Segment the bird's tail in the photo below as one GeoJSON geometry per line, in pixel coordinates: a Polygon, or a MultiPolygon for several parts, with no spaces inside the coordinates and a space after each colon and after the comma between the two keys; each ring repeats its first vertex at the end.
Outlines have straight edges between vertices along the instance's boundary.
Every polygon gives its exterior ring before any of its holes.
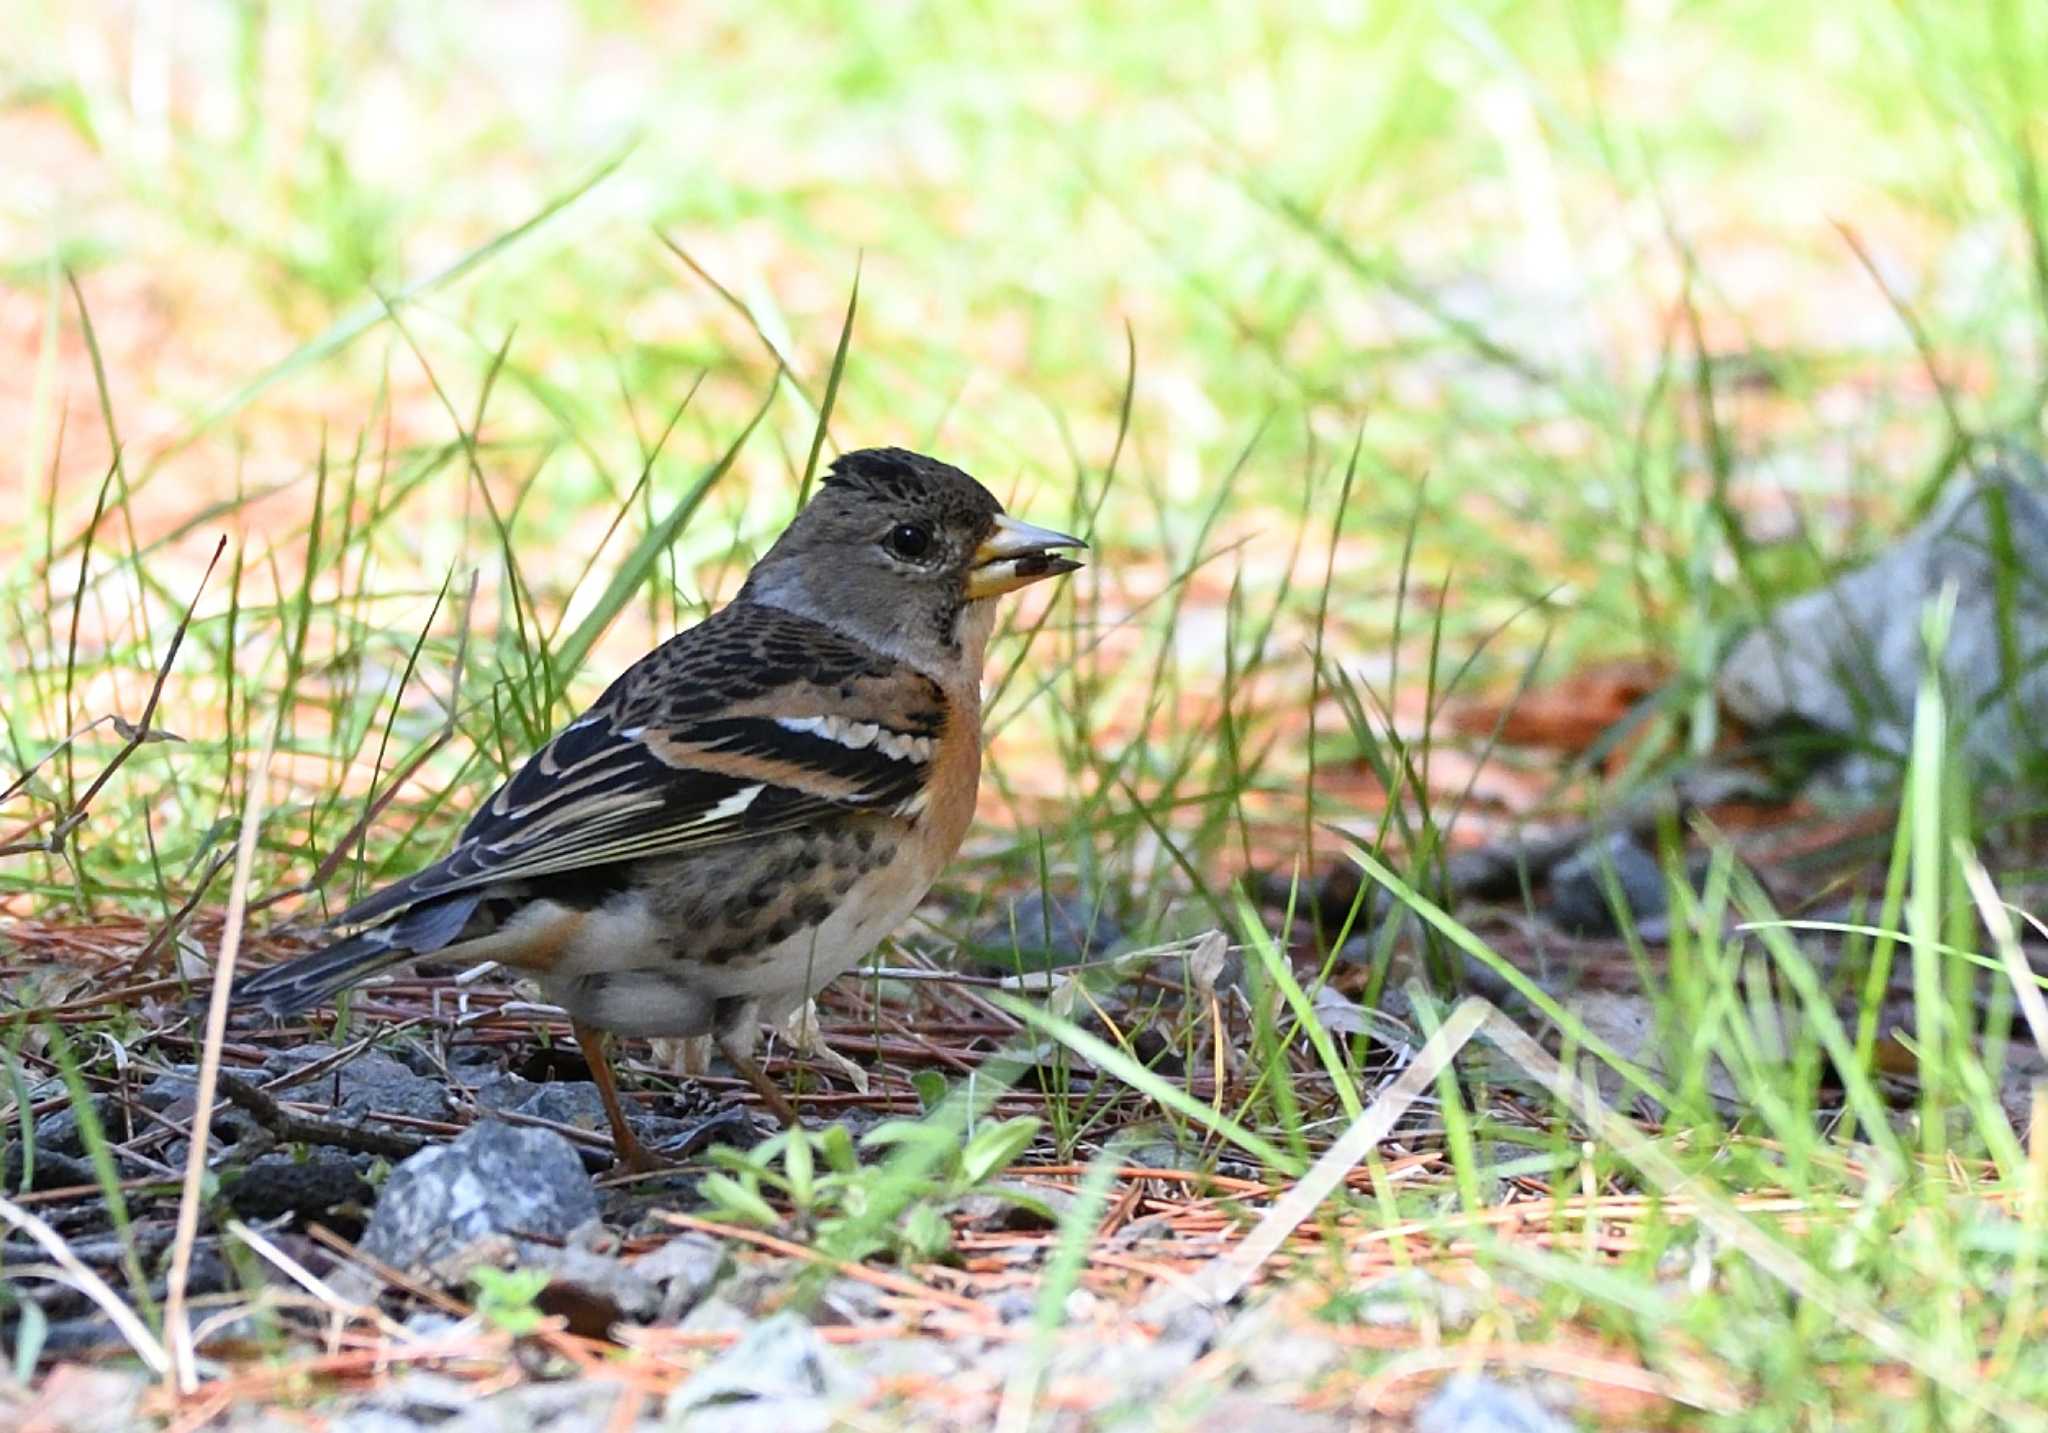
{"type": "Polygon", "coordinates": [[[255,974],[237,983],[233,998],[239,1003],[260,1003],[275,1016],[286,1016],[317,1004],[380,971],[443,948],[463,937],[482,898],[482,892],[468,891],[420,902],[380,925],[342,939],[333,944],[255,974]]]}
{"type": "Polygon", "coordinates": [[[262,1004],[273,1016],[287,1016],[316,1005],[384,969],[415,958],[417,952],[402,945],[394,946],[385,930],[380,929],[352,936],[327,947],[265,969],[237,982],[233,999],[238,1003],[262,1004]]]}

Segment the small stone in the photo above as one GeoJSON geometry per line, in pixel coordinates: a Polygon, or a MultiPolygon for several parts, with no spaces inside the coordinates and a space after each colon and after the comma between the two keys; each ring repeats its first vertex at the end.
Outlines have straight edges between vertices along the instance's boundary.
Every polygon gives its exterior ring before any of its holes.
{"type": "Polygon", "coordinates": [[[137,1099],[146,1109],[161,1112],[177,1104],[191,1101],[196,1095],[196,1067],[181,1065],[157,1076],[137,1093],[137,1099]]]}
{"type": "Polygon", "coordinates": [[[1033,1292],[1018,1288],[1007,1288],[983,1298],[982,1303],[1004,1324],[1020,1323],[1035,1318],[1037,1311],[1037,1300],[1033,1292]]]}
{"type": "Polygon", "coordinates": [[[349,1155],[321,1150],[302,1160],[284,1154],[265,1156],[240,1169],[224,1174],[224,1194],[231,1208],[245,1219],[270,1219],[287,1213],[311,1219],[326,1215],[335,1207],[352,1203],[368,1206],[375,1193],[349,1155]]]}
{"type": "Polygon", "coordinates": [[[1027,969],[1041,969],[1071,965],[1109,950],[1124,938],[1122,930],[1099,902],[1085,894],[1052,894],[1037,890],[1009,902],[999,916],[970,938],[970,952],[984,968],[1014,969],[1020,959],[1027,969]]]}
{"type": "Polygon", "coordinates": [[[599,1213],[598,1195],[573,1145],[552,1131],[488,1120],[478,1123],[449,1145],[433,1147],[407,1159],[392,1172],[364,1235],[361,1247],[373,1256],[402,1269],[420,1267],[445,1254],[491,1235],[564,1237],[599,1213]]]}
{"type": "Polygon", "coordinates": [[[1344,1358],[1344,1347],[1299,1315],[1290,1315],[1278,1300],[1269,1299],[1255,1304],[1230,1322],[1215,1340],[1216,1348],[1233,1353],[1244,1378],[1257,1386],[1305,1389],[1344,1358]]]}
{"type": "MultiPolygon", "coordinates": [[[[284,1098],[310,1100],[333,1098],[337,1081],[340,1095],[333,1117],[360,1123],[368,1114],[396,1115],[425,1120],[446,1120],[453,1111],[447,1088],[439,1079],[418,1074],[392,1056],[368,1049],[327,1074],[315,1076],[298,1085],[283,1085],[273,1092],[284,1098]]],[[[270,1081],[290,1075],[335,1053],[331,1050],[315,1046],[278,1051],[266,1063],[270,1081]]]]}
{"type": "MultiPolygon", "coordinates": [[[[38,1147],[35,1152],[31,1188],[36,1191],[96,1185],[97,1175],[90,1161],[78,1156],[69,1156],[38,1147]]],[[[0,1145],[0,1180],[7,1188],[18,1189],[26,1166],[22,1150],[17,1144],[0,1145]]]]}
{"type": "Polygon", "coordinates": [[[1425,1314],[1442,1329],[1457,1330],[1468,1326],[1478,1314],[1477,1304],[1470,1292],[1455,1284],[1445,1282],[1423,1270],[1416,1269],[1390,1274],[1362,1286],[1356,1291],[1355,1319],[1362,1324],[1375,1327],[1409,1327],[1425,1314]]]}
{"type": "MultiPolygon", "coordinates": [[[[86,1151],[79,1111],[73,1105],[42,1116],[33,1126],[38,1155],[48,1152],[74,1157],[84,1157],[86,1151]]],[[[118,1103],[112,1095],[95,1095],[91,1097],[92,1108],[100,1129],[109,1139],[121,1139],[120,1126],[121,1115],[118,1103]]]]}
{"type": "Polygon", "coordinates": [[[24,1429],[62,1429],[69,1433],[118,1433],[147,1424],[140,1405],[151,1384],[143,1374],[62,1361],[51,1368],[39,1384],[21,1389],[21,1402],[9,1397],[2,1403],[8,1426],[24,1429]]]}
{"type": "Polygon", "coordinates": [[[670,1239],[666,1244],[630,1262],[634,1274],[655,1284],[662,1291],[655,1321],[662,1324],[674,1323],[702,1303],[726,1272],[729,1264],[726,1248],[716,1240],[692,1234],[670,1239]]]}
{"type": "Polygon", "coordinates": [[[1445,1381],[1417,1412],[1414,1425],[1416,1433],[1571,1433],[1571,1425],[1547,1410],[1527,1392],[1481,1375],[1461,1374],[1445,1381]]]}
{"type": "Polygon", "coordinates": [[[806,1320],[785,1312],[757,1324],[741,1340],[677,1389],[668,1402],[667,1417],[672,1424],[686,1419],[693,1430],[707,1413],[733,1405],[749,1419],[731,1427],[829,1426],[832,1406],[853,1401],[862,1392],[862,1382],[846,1367],[806,1320]],[[812,1424],[819,1413],[827,1421],[812,1424]]]}
{"type": "MultiPolygon", "coordinates": [[[[687,1333],[711,1332],[723,1333],[744,1331],[753,1325],[753,1317],[745,1308],[720,1291],[701,1298],[683,1319],[679,1327],[687,1333]]],[[[725,1281],[728,1286],[739,1282],[733,1279],[725,1281]]]]}
{"type": "Polygon", "coordinates": [[[520,1112],[522,1106],[544,1087],[543,1083],[530,1080],[511,1072],[494,1071],[477,1078],[472,1091],[475,1103],[481,1109],[490,1112],[510,1111],[520,1112]]]}
{"type": "Polygon", "coordinates": [[[1079,1197],[1070,1191],[1054,1186],[999,1179],[987,1182],[953,1202],[952,1211],[977,1230],[1008,1230],[1055,1227],[1063,1216],[1079,1202],[1079,1197]]]}
{"type": "Polygon", "coordinates": [[[1397,902],[1391,892],[1376,883],[1369,886],[1363,870],[1352,862],[1340,860],[1319,873],[1296,874],[1293,870],[1269,870],[1258,873],[1253,886],[1260,905],[1281,913],[1291,907],[1299,919],[1316,919],[1331,937],[1349,923],[1354,936],[1373,929],[1394,912],[1397,902]]]}
{"type": "Polygon", "coordinates": [[[460,1326],[461,1320],[439,1309],[425,1308],[416,1311],[405,1319],[404,1326],[408,1331],[423,1339],[448,1333],[460,1326]]]}
{"type": "Polygon", "coordinates": [[[585,1129],[607,1129],[609,1122],[596,1084],[588,1081],[560,1081],[540,1084],[513,1108],[515,1113],[585,1129]]]}
{"type": "Polygon", "coordinates": [[[1663,917],[1669,907],[1664,874],[1655,857],[1628,831],[1616,831],[1585,846],[1558,865],[1550,876],[1548,910],[1552,919],[1563,929],[1575,935],[1609,937],[1620,934],[1621,929],[1608,895],[1607,868],[1611,866],[1614,879],[1632,922],[1640,923],[1663,917]]]}

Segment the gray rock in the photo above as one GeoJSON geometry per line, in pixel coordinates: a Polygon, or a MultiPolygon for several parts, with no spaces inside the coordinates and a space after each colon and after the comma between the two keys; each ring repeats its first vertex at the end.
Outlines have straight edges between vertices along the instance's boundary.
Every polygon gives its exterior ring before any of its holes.
{"type": "Polygon", "coordinates": [[[1352,1433],[1361,1425],[1351,1417],[1332,1413],[1306,1412],[1252,1391],[1225,1390],[1205,1398],[1206,1390],[1196,1390],[1199,1399],[1186,1422],[1164,1426],[1194,1429],[1256,1429],[1258,1433],[1352,1433]]]}
{"type": "Polygon", "coordinates": [[[1354,938],[1367,934],[1401,909],[1398,900],[1383,886],[1369,883],[1362,870],[1353,863],[1341,860],[1318,873],[1297,873],[1292,870],[1266,870],[1255,876],[1254,889],[1259,903],[1276,911],[1294,910],[1297,917],[1318,919],[1326,933],[1335,934],[1349,922],[1354,938]]]}
{"type": "Polygon", "coordinates": [[[1438,1279],[1422,1268],[1398,1271],[1367,1282],[1355,1290],[1357,1320],[1368,1327],[1411,1327],[1426,1316],[1443,1329],[1460,1330],[1471,1324],[1479,1312],[1475,1295],[1456,1284],[1438,1279]]]}
{"type": "Polygon", "coordinates": [[[1461,1374],[1446,1380],[1418,1411],[1413,1425],[1417,1433],[1571,1433],[1571,1425],[1544,1408],[1527,1392],[1481,1375],[1461,1374]]]}
{"type": "Polygon", "coordinates": [[[23,1429],[63,1430],[67,1433],[122,1433],[150,1423],[140,1409],[151,1380],[142,1374],[106,1367],[67,1362],[52,1366],[38,1383],[6,1397],[0,1405],[7,1426],[23,1429]]]}
{"type": "Polygon", "coordinates": [[[541,1083],[512,1108],[515,1113],[581,1128],[599,1130],[608,1129],[608,1119],[596,1083],[585,1081],[541,1083]]]}
{"type": "MultiPolygon", "coordinates": [[[[36,1121],[33,1129],[38,1155],[48,1152],[79,1158],[86,1154],[79,1112],[75,1105],[50,1112],[36,1121]]],[[[112,1095],[95,1095],[90,1098],[99,1128],[107,1138],[119,1141],[122,1137],[119,1103],[112,1095]]]]}
{"type": "Polygon", "coordinates": [[[404,1327],[411,1333],[421,1338],[430,1338],[448,1333],[460,1326],[461,1320],[439,1309],[428,1308],[415,1311],[404,1320],[404,1327]]]}
{"type": "Polygon", "coordinates": [[[138,1092],[137,1098],[146,1108],[160,1112],[193,1099],[196,1094],[196,1066],[182,1065],[156,1077],[138,1092]]]}
{"type": "MultiPolygon", "coordinates": [[[[1590,1034],[1609,1046],[1618,1055],[1671,1085],[1682,1080],[1685,1074],[1683,1050],[1675,1050],[1658,1024],[1656,1009],[1651,998],[1637,991],[1585,989],[1562,996],[1562,1003],[1590,1034]]],[[[1610,1104],[1651,1115],[1654,1102],[1638,1093],[1604,1062],[1593,1062],[1594,1079],[1601,1096],[1610,1104]]],[[[1717,1057],[1709,1057],[1706,1073],[1707,1095],[1728,1108],[1739,1108],[1741,1092],[1727,1066],[1717,1057]]],[[[1753,1021],[1745,1014],[1734,1016],[1749,1024],[1754,1049],[1769,1059],[1785,1058],[1780,1021],[1753,1021]]],[[[1787,1012],[1786,1021],[1798,1018],[1787,1012]]]]}
{"type": "MultiPolygon", "coordinates": [[[[753,1314],[721,1290],[701,1298],[683,1319],[679,1327],[686,1332],[741,1332],[753,1326],[755,1320],[753,1314]]],[[[737,1276],[725,1281],[727,1289],[741,1281],[737,1276]]]]}
{"type": "MultiPolygon", "coordinates": [[[[2048,709],[2048,582],[2048,470],[2032,455],[2012,451],[1982,470],[1955,479],[1930,515],[1883,554],[1818,591],[1787,601],[1730,652],[1716,683],[1727,710],[1759,731],[1801,722],[1896,757],[1908,750],[1914,701],[1924,661],[1921,625],[1924,604],[1952,583],[1957,593],[1953,624],[1941,658],[1955,713],[1964,725],[1963,750],[1975,765],[2006,775],[2042,755],[2048,709]],[[1995,499],[2002,499],[2011,553],[2001,561],[1993,514],[1995,499]],[[2007,672],[2008,634],[2018,670],[2007,672]]],[[[1850,757],[1836,774],[1844,786],[1867,791],[1886,781],[1893,763],[1866,750],[1850,757]]]]}
{"type": "Polygon", "coordinates": [[[656,1249],[630,1262],[633,1274],[654,1284],[661,1292],[655,1322],[673,1324],[701,1303],[729,1269],[728,1253],[723,1244],[706,1236],[688,1235],[676,1237],[656,1249]]]}
{"type": "MultiPolygon", "coordinates": [[[[474,1088],[475,1102],[484,1110],[528,1117],[585,1130],[609,1133],[609,1121],[595,1083],[588,1081],[535,1082],[506,1073],[486,1080],[474,1088]]],[[[715,1118],[681,1119],[649,1113],[637,1102],[626,1102],[630,1122],[641,1139],[651,1147],[664,1150],[670,1158],[680,1157],[678,1145],[686,1148],[715,1135],[727,1122],[736,1120],[741,1128],[751,1129],[741,1108],[735,1105],[718,1105],[711,1113],[715,1118]]]]}
{"type": "Polygon", "coordinates": [[[533,1081],[509,1072],[492,1074],[474,1086],[474,1099],[480,1108],[495,1112],[506,1112],[589,1128],[606,1128],[608,1123],[601,1096],[594,1082],[586,1080],[533,1081]]]}
{"type": "Polygon", "coordinates": [[[495,1235],[514,1237],[527,1234],[562,1237],[599,1214],[598,1194],[573,1145],[552,1131],[485,1120],[448,1145],[431,1148],[409,1158],[393,1170],[361,1242],[366,1253],[402,1268],[420,1267],[475,1241],[495,1235]]]}
{"type": "Polygon", "coordinates": [[[507,1072],[492,1072],[477,1079],[472,1092],[475,1102],[480,1109],[491,1112],[507,1111],[522,1112],[521,1107],[545,1087],[542,1083],[528,1080],[519,1075],[507,1072]]]}
{"type": "Polygon", "coordinates": [[[979,964],[1009,970],[1021,956],[1027,968],[1066,966],[1103,953],[1123,939],[1123,933],[1113,918],[1088,894],[1033,892],[1010,901],[996,919],[981,929],[969,942],[979,964]]]}
{"type": "Polygon", "coordinates": [[[835,1411],[861,1398],[866,1381],[855,1376],[803,1318],[785,1312],[756,1325],[736,1344],[676,1390],[667,1402],[666,1417],[671,1426],[704,1429],[823,1429],[833,1425],[835,1411]]]}
{"type": "MultiPolygon", "coordinates": [[[[724,1251],[707,1239],[686,1235],[642,1258],[629,1261],[608,1250],[587,1247],[588,1240],[574,1237],[559,1249],[537,1245],[522,1263],[549,1272],[550,1281],[540,1303],[548,1312],[568,1314],[572,1331],[600,1338],[617,1322],[674,1322],[706,1293],[724,1267],[724,1251]]],[[[589,1225],[578,1234],[602,1233],[600,1226],[589,1225]]]]}
{"type": "MultiPolygon", "coordinates": [[[[90,1161],[81,1157],[65,1155],[38,1147],[34,1157],[31,1189],[38,1191],[94,1185],[98,1176],[90,1161]]],[[[0,1182],[11,1188],[18,1188],[23,1174],[27,1171],[27,1162],[19,1144],[0,1145],[0,1182]]]]}
{"type": "Polygon", "coordinates": [[[1606,867],[1610,867],[1632,922],[1638,925],[1664,916],[1669,908],[1664,874],[1654,855],[1628,831],[1616,831],[1579,849],[1553,869],[1549,883],[1548,913],[1568,933],[1591,936],[1612,936],[1621,932],[1609,897],[1606,867]]]}
{"type": "MultiPolygon", "coordinates": [[[[593,1429],[607,1426],[620,1398],[617,1386],[600,1380],[528,1381],[481,1396],[475,1384],[417,1370],[403,1372],[344,1411],[332,1414],[329,1426],[339,1433],[459,1433],[538,1433],[547,1429],[593,1429]]],[[[275,1408],[262,1408],[263,1420],[253,1425],[260,1428],[276,1427],[275,1408]]]]}
{"type": "Polygon", "coordinates": [[[548,1430],[598,1429],[608,1427],[621,1397],[617,1386],[600,1380],[567,1380],[556,1382],[532,1381],[499,1391],[481,1400],[472,1397],[458,1417],[431,1425],[436,1433],[544,1433],[548,1430]]]}
{"type": "Polygon", "coordinates": [[[312,1217],[324,1216],[335,1206],[351,1203],[369,1204],[374,1192],[350,1156],[331,1150],[315,1150],[302,1160],[283,1154],[267,1155],[242,1168],[224,1173],[224,1195],[232,1209],[246,1219],[270,1219],[286,1213],[312,1217]]]}
{"type": "MultiPolygon", "coordinates": [[[[1345,1349],[1333,1339],[1321,1337],[1315,1327],[1300,1319],[1286,1316],[1277,1302],[1269,1300],[1256,1303],[1232,1320],[1217,1341],[1218,1348],[1233,1353],[1244,1378],[1256,1386],[1305,1389],[1345,1358],[1345,1349]]],[[[1190,1347],[1187,1354],[1189,1361],[1201,1350],[1190,1347]]]]}
{"type": "Polygon", "coordinates": [[[446,1428],[448,1415],[435,1410],[431,1415],[424,1410],[397,1412],[379,1408],[364,1408],[341,1412],[328,1425],[333,1433],[420,1433],[423,1428],[431,1427],[438,1430],[446,1428]]]}
{"type": "MultiPolygon", "coordinates": [[[[419,1075],[392,1056],[368,1049],[328,1074],[317,1075],[300,1085],[282,1087],[276,1092],[286,1097],[304,1099],[333,1098],[337,1081],[340,1095],[333,1116],[358,1123],[370,1114],[397,1115],[426,1120],[447,1120],[454,1110],[446,1086],[440,1080],[419,1075]]],[[[315,1046],[279,1051],[266,1062],[272,1081],[333,1055],[331,1049],[315,1046]]]]}

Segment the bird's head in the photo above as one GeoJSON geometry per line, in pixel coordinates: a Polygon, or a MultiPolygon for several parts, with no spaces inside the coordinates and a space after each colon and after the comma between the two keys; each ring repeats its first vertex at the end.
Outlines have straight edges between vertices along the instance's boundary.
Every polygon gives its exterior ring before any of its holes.
{"type": "Polygon", "coordinates": [[[977,670],[993,620],[995,597],[1082,566],[1061,550],[1086,548],[1082,540],[1013,519],[980,483],[956,467],[906,450],[887,448],[848,452],[835,462],[812,499],[751,572],[738,598],[775,606],[818,620],[939,677],[953,674],[964,662],[977,670]]]}

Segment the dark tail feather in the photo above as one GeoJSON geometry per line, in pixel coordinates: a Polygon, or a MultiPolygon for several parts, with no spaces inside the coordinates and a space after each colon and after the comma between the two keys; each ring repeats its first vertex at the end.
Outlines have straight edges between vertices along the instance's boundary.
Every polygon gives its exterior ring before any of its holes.
{"type": "Polygon", "coordinates": [[[239,981],[233,996],[238,1003],[261,1003],[275,1016],[289,1015],[322,1002],[383,969],[440,949],[462,936],[482,898],[482,892],[462,892],[412,907],[386,923],[239,981]]]}
{"type": "Polygon", "coordinates": [[[378,931],[347,938],[330,946],[264,970],[238,982],[233,995],[237,1003],[261,1003],[273,1016],[287,1016],[324,1002],[332,996],[383,969],[415,958],[416,951],[390,943],[388,932],[378,931]]]}

